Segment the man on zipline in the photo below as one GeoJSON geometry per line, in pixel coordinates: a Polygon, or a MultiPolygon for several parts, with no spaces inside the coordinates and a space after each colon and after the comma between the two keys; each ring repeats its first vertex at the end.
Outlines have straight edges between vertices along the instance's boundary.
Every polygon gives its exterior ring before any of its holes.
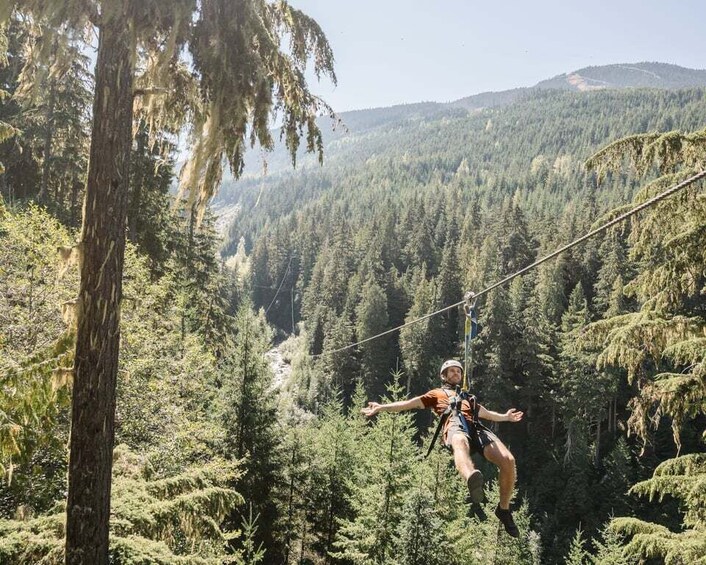
{"type": "MultiPolygon", "coordinates": [[[[470,455],[476,451],[499,468],[499,481],[500,501],[495,513],[509,535],[519,537],[519,531],[513,519],[509,506],[516,478],[515,459],[511,453],[498,437],[477,421],[477,417],[487,420],[499,422],[517,422],[522,419],[523,413],[512,408],[503,414],[487,410],[481,404],[475,407],[476,415],[468,400],[462,400],[460,411],[467,424],[468,434],[457,416],[447,417],[444,427],[444,444],[452,449],[456,469],[466,482],[472,503],[480,503],[484,500],[483,477],[480,471],[475,468],[470,455]]],[[[398,412],[415,409],[431,408],[437,415],[442,416],[447,410],[450,400],[456,396],[455,389],[463,381],[463,366],[456,360],[445,361],[440,369],[441,387],[409,400],[382,404],[371,402],[361,411],[370,418],[379,412],[398,412]]]]}

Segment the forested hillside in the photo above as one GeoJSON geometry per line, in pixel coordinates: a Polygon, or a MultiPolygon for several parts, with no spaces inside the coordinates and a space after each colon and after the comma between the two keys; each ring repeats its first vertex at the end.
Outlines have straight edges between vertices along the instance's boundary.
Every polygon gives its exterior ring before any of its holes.
{"type": "MultiPolygon", "coordinates": [[[[124,185],[125,246],[120,309],[98,299],[95,319],[118,316],[120,332],[116,359],[115,450],[111,449],[110,540],[103,555],[109,563],[385,564],[692,563],[706,558],[704,423],[706,363],[706,206],[703,181],[479,299],[479,331],[472,348],[471,388],[484,406],[504,413],[510,406],[525,412],[522,422],[491,424],[515,456],[519,479],[513,507],[521,537],[509,538],[492,515],[499,497],[496,468],[478,458],[487,482],[485,503],[471,510],[448,453],[439,447],[423,460],[433,423],[431,412],[383,413],[369,420],[360,413],[367,400],[402,401],[437,385],[439,366],[447,358],[463,359],[463,312],[453,309],[351,349],[339,349],[459,301],[467,290],[479,291],[619,213],[706,167],[706,98],[703,88],[603,90],[526,89],[484,109],[430,102],[345,114],[345,127],[317,138],[312,108],[293,108],[285,138],[290,153],[274,151],[267,176],[241,166],[247,131],[268,146],[267,101],[238,82],[261,112],[253,125],[240,106],[221,68],[199,31],[236,33],[194,11],[196,47],[181,36],[179,13],[166,11],[131,20],[146,52],[135,51],[136,94],[124,185]],[[200,205],[219,187],[206,183],[176,198],[176,131],[189,116],[199,158],[186,172],[215,184],[225,158],[238,181],[226,176],[214,206],[235,218],[222,239],[212,210],[200,205]],[[201,72],[191,75],[162,52],[188,45],[201,72]],[[289,168],[306,125],[314,152],[323,148],[324,164],[302,154],[296,171],[289,168]],[[287,377],[276,381],[266,353],[275,345],[288,367],[287,377]],[[168,76],[168,115],[146,94],[168,76]],[[218,131],[204,125],[207,112],[229,118],[218,131]]],[[[106,225],[119,213],[96,193],[89,173],[96,85],[81,35],[72,26],[86,14],[60,22],[38,2],[31,13],[45,20],[42,35],[33,18],[13,14],[1,29],[0,126],[0,563],[51,564],[82,559],[67,554],[69,532],[98,521],[70,497],[72,420],[101,411],[99,403],[76,399],[81,329],[86,316],[77,294],[85,285],[86,214],[98,208],[106,225]]],[[[313,23],[296,12],[256,11],[265,4],[246,2],[251,19],[275,37],[286,21],[328,72],[329,51],[313,23]]],[[[635,85],[615,66],[577,72],[618,86],[635,85]]],[[[87,351],[108,351],[94,332],[86,342],[87,351]]],[[[277,49],[252,55],[253,66],[277,57],[277,49]]],[[[641,70],[665,76],[676,69],[654,64],[641,70]]],[[[277,48],[237,36],[232,44],[277,48]]],[[[101,285],[105,264],[97,263],[92,285],[101,285]]],[[[106,430],[88,428],[94,439],[106,430]]]]}
{"type": "MultiPolygon", "coordinates": [[[[339,394],[347,406],[361,383],[369,399],[384,396],[399,369],[405,396],[420,394],[435,384],[442,359],[462,356],[460,314],[452,311],[345,352],[327,353],[458,301],[466,290],[479,290],[584,233],[611,210],[628,204],[659,171],[650,165],[640,174],[626,161],[600,180],[583,162],[604,145],[632,133],[700,130],[706,110],[704,90],[611,90],[581,93],[544,91],[532,93],[516,104],[471,114],[422,118],[411,114],[342,143],[332,142],[325,166],[241,182],[223,192],[239,209],[224,246],[226,256],[236,254],[238,265],[247,261],[252,296],[284,339],[294,366],[288,392],[311,411],[339,394]]],[[[667,361],[659,356],[641,359],[638,379],[618,357],[608,363],[599,346],[575,351],[576,341],[592,323],[637,311],[653,298],[635,293],[635,283],[656,267],[648,267],[628,223],[572,251],[488,296],[480,308],[481,333],[476,345],[473,384],[482,401],[499,409],[517,405],[529,414],[525,425],[500,428],[518,460],[520,491],[526,498],[543,545],[543,562],[563,562],[577,528],[593,539],[612,515],[637,514],[650,519],[658,509],[625,492],[633,483],[650,475],[655,465],[677,453],[667,417],[655,430],[646,421],[660,422],[656,405],[640,413],[635,404],[646,379],[667,361]],[[641,440],[625,433],[634,425],[645,433],[641,440]]],[[[681,453],[702,451],[703,416],[695,406],[683,424],[681,453]]],[[[426,414],[415,420],[421,434],[432,421],[426,414]]],[[[672,513],[673,527],[680,523],[677,510],[663,504],[660,511],[672,513]]],[[[689,308],[703,328],[701,315],[689,308]]]]}

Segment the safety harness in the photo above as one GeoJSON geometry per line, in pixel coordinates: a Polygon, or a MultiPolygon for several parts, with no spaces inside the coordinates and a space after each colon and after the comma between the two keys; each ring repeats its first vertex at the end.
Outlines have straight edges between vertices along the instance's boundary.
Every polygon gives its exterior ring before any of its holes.
{"type": "MultiPolygon", "coordinates": [[[[440,418],[427,452],[425,458],[429,456],[437,440],[440,433],[449,417],[457,418],[461,428],[470,438],[477,437],[479,430],[486,428],[478,420],[478,414],[480,407],[475,396],[469,394],[468,374],[472,367],[472,355],[471,340],[477,336],[478,329],[477,316],[475,310],[476,298],[474,293],[470,292],[465,295],[464,311],[465,315],[465,340],[464,370],[462,386],[457,385],[454,396],[449,397],[449,402],[448,406],[440,418]],[[462,414],[462,405],[464,400],[469,402],[472,416],[471,425],[462,414]]],[[[444,388],[445,392],[450,389],[444,388]]]]}

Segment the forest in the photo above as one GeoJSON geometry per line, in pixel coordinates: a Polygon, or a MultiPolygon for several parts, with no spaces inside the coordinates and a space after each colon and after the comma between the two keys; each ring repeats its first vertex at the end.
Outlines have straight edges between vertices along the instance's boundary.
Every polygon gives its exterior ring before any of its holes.
{"type": "MultiPolygon", "coordinates": [[[[471,509],[449,453],[438,445],[424,458],[437,422],[430,411],[382,413],[368,420],[360,411],[370,401],[390,402],[413,398],[438,385],[441,362],[464,357],[464,313],[456,307],[349,349],[344,348],[461,301],[466,291],[481,291],[633,207],[706,169],[706,88],[612,89],[578,92],[549,88],[529,90],[506,104],[483,109],[429,103],[343,114],[343,127],[327,132],[330,109],[310,93],[300,70],[309,58],[334,79],[332,54],[318,24],[284,3],[150,0],[138,6],[128,0],[97,14],[94,2],[68,3],[60,11],[33,1],[0,17],[0,563],[235,564],[685,564],[706,562],[706,199],[703,179],[480,297],[469,375],[471,392],[490,410],[520,409],[526,414],[520,423],[487,423],[515,455],[518,477],[512,507],[521,537],[509,538],[492,513],[499,499],[496,467],[474,455],[486,479],[486,501],[471,509]],[[251,144],[274,150],[267,175],[249,162],[251,144]],[[101,32],[96,61],[87,56],[86,26],[101,32]],[[178,134],[187,129],[194,156],[184,163],[178,134]],[[229,57],[238,57],[251,74],[227,73],[229,57]],[[281,133],[267,126],[273,108],[283,116],[281,133]],[[226,11],[248,23],[235,29],[223,24],[226,11]],[[293,56],[282,58],[285,35],[293,56]]],[[[603,73],[630,82],[612,67],[603,73]]]]}

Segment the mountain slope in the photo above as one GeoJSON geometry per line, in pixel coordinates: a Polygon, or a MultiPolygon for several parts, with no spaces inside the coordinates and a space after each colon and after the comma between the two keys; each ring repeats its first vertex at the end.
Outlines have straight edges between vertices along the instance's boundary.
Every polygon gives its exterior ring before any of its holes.
{"type": "Polygon", "coordinates": [[[497,92],[487,92],[463,98],[450,103],[453,106],[474,110],[499,106],[514,103],[537,89],[552,90],[583,91],[609,89],[642,88],[675,89],[681,88],[706,87],[706,70],[690,69],[671,64],[642,62],[633,64],[619,64],[587,67],[539,82],[534,87],[520,88],[497,92]]]}

